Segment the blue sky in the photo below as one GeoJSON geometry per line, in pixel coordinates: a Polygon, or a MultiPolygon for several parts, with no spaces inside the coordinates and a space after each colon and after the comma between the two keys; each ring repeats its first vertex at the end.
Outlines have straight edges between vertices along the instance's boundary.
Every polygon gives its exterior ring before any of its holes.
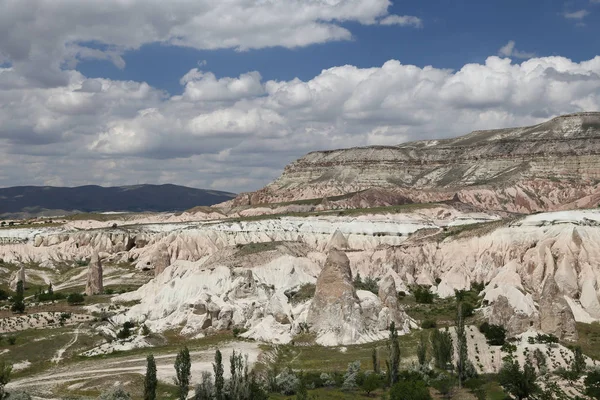
{"type": "Polygon", "coordinates": [[[455,137],[475,130],[535,124],[564,113],[600,110],[600,0],[541,1],[523,0],[484,1],[296,0],[127,0],[56,0],[0,1],[0,186],[33,185],[71,186],[88,184],[117,185],[148,183],[171,183],[239,192],[258,189],[278,177],[285,166],[310,151],[369,145],[392,145],[412,140],[455,137]]]}
{"type": "Polygon", "coordinates": [[[353,40],[339,41],[292,49],[277,47],[247,51],[237,51],[233,49],[205,50],[156,44],[149,44],[125,54],[126,67],[121,70],[108,61],[89,61],[80,63],[77,69],[90,77],[104,77],[121,80],[142,80],[173,94],[181,93],[183,89],[179,82],[180,77],[203,61],[202,69],[213,72],[217,77],[234,76],[250,71],[259,71],[264,79],[289,80],[297,77],[304,80],[314,77],[323,69],[347,64],[363,67],[376,67],[391,59],[419,66],[433,65],[438,68],[460,69],[466,63],[483,63],[488,56],[493,55],[510,40],[514,40],[521,51],[543,56],[559,55],[578,61],[594,58],[600,48],[600,5],[586,0],[565,1],[547,0],[485,0],[429,0],[425,1],[395,1],[390,8],[390,14],[413,15],[423,20],[423,27],[414,29],[398,26],[363,25],[353,22],[341,24],[352,32],[353,40]],[[567,19],[565,14],[586,10],[590,13],[581,19],[567,19]]]}

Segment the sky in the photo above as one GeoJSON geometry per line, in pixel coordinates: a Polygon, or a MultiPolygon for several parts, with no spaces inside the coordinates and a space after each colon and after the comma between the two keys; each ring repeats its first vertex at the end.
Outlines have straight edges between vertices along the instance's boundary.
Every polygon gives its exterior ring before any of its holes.
{"type": "Polygon", "coordinates": [[[101,0],[0,0],[0,186],[34,185],[75,186],[88,184],[117,185],[168,183],[237,192],[257,190],[280,175],[286,165],[310,151],[369,145],[393,145],[412,140],[454,137],[474,130],[536,124],[561,114],[584,111],[600,111],[600,0],[451,0],[218,0],[101,0]]]}

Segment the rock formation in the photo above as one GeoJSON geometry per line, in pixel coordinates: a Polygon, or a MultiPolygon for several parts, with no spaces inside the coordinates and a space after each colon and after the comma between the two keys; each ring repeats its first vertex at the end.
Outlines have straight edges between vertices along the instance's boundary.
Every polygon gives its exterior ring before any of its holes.
{"type": "Polygon", "coordinates": [[[21,267],[14,275],[10,282],[9,286],[12,291],[16,291],[17,285],[19,281],[22,281],[23,283],[24,288],[27,288],[26,276],[25,272],[25,268],[26,267],[22,266],[21,267]]]}
{"type": "Polygon", "coordinates": [[[331,236],[325,248],[325,252],[328,252],[332,250],[347,250],[349,247],[348,241],[339,229],[336,229],[334,233],[331,236]]]}
{"type": "Polygon", "coordinates": [[[232,204],[261,204],[303,199],[329,197],[328,203],[332,203],[331,197],[356,193],[357,199],[346,201],[346,206],[365,207],[378,205],[380,195],[373,199],[364,198],[360,192],[373,188],[386,189],[387,203],[426,202],[456,199],[488,209],[527,212],[572,207],[596,206],[600,200],[600,186],[596,182],[600,175],[600,113],[589,112],[562,116],[534,126],[520,128],[479,131],[453,139],[420,141],[393,146],[379,146],[312,152],[287,166],[277,180],[258,192],[240,195],[232,204]]]}
{"type": "Polygon", "coordinates": [[[88,270],[87,281],[86,285],[85,292],[88,296],[91,295],[102,294],[104,290],[103,285],[103,271],[101,262],[99,257],[97,253],[93,253],[89,265],[88,270]]]}
{"type": "Polygon", "coordinates": [[[157,276],[163,272],[170,264],[170,257],[166,243],[160,243],[153,254],[153,258],[154,270],[155,276],[157,276]]]}
{"type": "Polygon", "coordinates": [[[578,336],[574,316],[572,311],[559,289],[554,277],[548,277],[543,286],[539,301],[540,317],[540,329],[544,332],[553,334],[559,338],[570,340],[577,340],[578,336]]]}
{"type": "Polygon", "coordinates": [[[349,260],[345,253],[332,249],[329,253],[322,271],[317,280],[315,295],[308,312],[307,321],[312,331],[316,332],[321,338],[321,342],[325,344],[332,343],[356,343],[366,330],[359,299],[353,286],[349,260]]]}

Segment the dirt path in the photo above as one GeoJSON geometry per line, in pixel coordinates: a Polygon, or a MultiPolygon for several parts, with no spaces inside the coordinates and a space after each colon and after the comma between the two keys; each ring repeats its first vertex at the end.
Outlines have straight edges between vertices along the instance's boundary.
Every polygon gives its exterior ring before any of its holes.
{"type": "MultiPolygon", "coordinates": [[[[35,388],[39,390],[47,390],[57,385],[72,382],[79,382],[106,377],[114,377],[126,374],[144,374],[146,369],[146,358],[138,356],[124,356],[105,359],[96,359],[76,363],[61,367],[57,367],[53,370],[13,381],[6,387],[11,388],[35,388]]],[[[233,350],[247,354],[250,366],[255,363],[260,353],[257,343],[245,342],[232,342],[219,346],[223,356],[225,371],[229,371],[229,358],[233,350]]],[[[192,383],[199,381],[203,371],[212,371],[212,362],[214,358],[214,349],[209,349],[190,352],[192,364],[192,383]]],[[[163,354],[155,354],[158,380],[171,383],[175,375],[174,364],[176,352],[163,354]]],[[[77,338],[77,334],[66,346],[59,350],[53,360],[61,360],[65,350],[74,344],[77,338]]],[[[152,353],[152,349],[148,349],[148,354],[152,353]]]]}
{"type": "Polygon", "coordinates": [[[70,347],[75,344],[78,338],[82,324],[81,324],[75,329],[74,334],[74,336],[71,341],[70,341],[62,348],[57,351],[56,355],[52,358],[52,362],[57,364],[61,361],[66,350],[70,347]]]}

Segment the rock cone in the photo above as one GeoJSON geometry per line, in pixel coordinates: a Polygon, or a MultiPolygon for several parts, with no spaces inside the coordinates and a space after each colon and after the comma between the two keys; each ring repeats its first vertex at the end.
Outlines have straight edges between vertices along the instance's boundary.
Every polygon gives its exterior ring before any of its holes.
{"type": "Polygon", "coordinates": [[[93,253],[89,264],[88,271],[87,282],[85,292],[88,295],[92,295],[99,294],[103,293],[103,271],[101,262],[99,257],[97,253],[93,253]]]}
{"type": "Polygon", "coordinates": [[[345,253],[337,250],[331,250],[328,255],[324,267],[317,280],[315,295],[309,309],[307,321],[312,330],[320,337],[316,340],[322,344],[338,344],[355,343],[366,329],[361,307],[353,284],[349,260],[345,253]]]}
{"type": "Polygon", "coordinates": [[[170,264],[170,256],[166,244],[160,243],[156,249],[153,258],[155,276],[157,276],[165,270],[170,264]]]}

